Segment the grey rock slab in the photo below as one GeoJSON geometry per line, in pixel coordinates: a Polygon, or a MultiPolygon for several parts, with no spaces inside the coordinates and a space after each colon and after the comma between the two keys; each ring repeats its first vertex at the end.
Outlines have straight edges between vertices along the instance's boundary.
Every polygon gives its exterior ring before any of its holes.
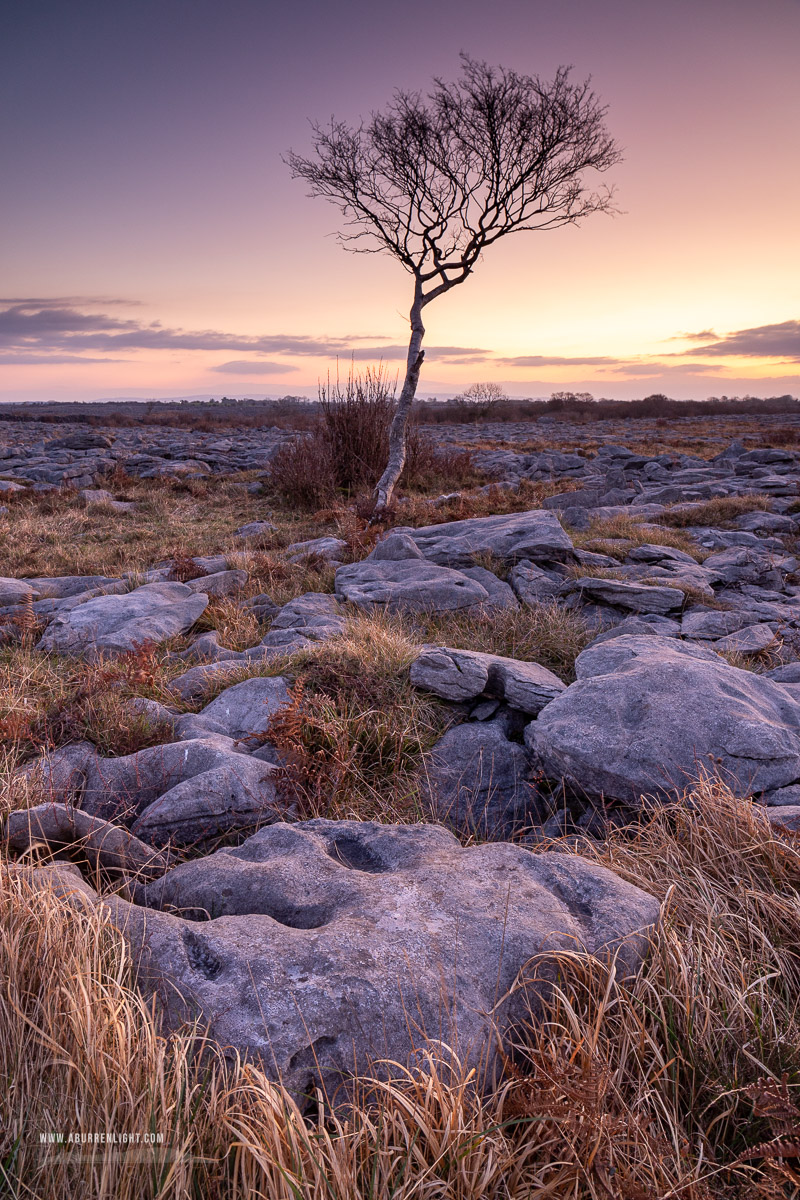
{"type": "Polygon", "coordinates": [[[704,640],[716,640],[740,630],[753,623],[752,614],[743,611],[737,612],[718,610],[692,610],[684,613],[681,623],[681,633],[683,637],[704,640]]]}
{"type": "Polygon", "coordinates": [[[255,677],[232,686],[224,691],[198,714],[202,720],[211,722],[229,737],[248,745],[256,745],[265,740],[270,721],[280,708],[289,703],[291,699],[286,680],[282,677],[255,677]]]}
{"type": "Polygon", "coordinates": [[[266,521],[254,521],[246,524],[236,530],[234,536],[240,538],[247,538],[256,537],[276,532],[276,526],[270,522],[266,521]]]}
{"type": "Polygon", "coordinates": [[[325,593],[306,593],[290,601],[277,612],[260,646],[244,652],[245,656],[257,656],[259,649],[266,657],[292,653],[312,646],[317,642],[329,640],[342,634],[346,627],[346,615],[335,596],[325,593]]]}
{"type": "Polygon", "coordinates": [[[558,493],[546,498],[542,502],[544,510],[571,510],[575,508],[591,509],[596,507],[600,501],[602,494],[598,488],[582,488],[558,493]]]}
{"type": "Polygon", "coordinates": [[[13,606],[38,599],[40,595],[39,591],[34,589],[29,582],[12,578],[0,577],[0,607],[13,606]]]}
{"type": "Polygon", "coordinates": [[[504,700],[513,708],[529,714],[536,714],[556,696],[564,691],[566,685],[554,674],[539,664],[473,651],[441,647],[426,648],[411,665],[410,676],[412,683],[446,699],[454,701],[474,700],[483,695],[504,700]]]}
{"type": "Polygon", "coordinates": [[[114,497],[112,493],[104,489],[82,488],[78,494],[78,498],[87,505],[92,504],[106,505],[114,502],[114,497]]]}
{"type": "Polygon", "coordinates": [[[19,854],[24,853],[37,844],[43,844],[52,850],[67,850],[86,858],[91,868],[135,872],[141,877],[161,876],[170,865],[170,857],[135,837],[129,830],[77,809],[58,803],[46,803],[31,808],[12,811],[5,822],[4,833],[9,849],[19,854]]]}
{"type": "Polygon", "coordinates": [[[655,614],[637,614],[625,618],[617,625],[600,633],[593,640],[591,645],[595,645],[623,635],[641,635],[677,638],[681,633],[681,624],[676,620],[655,614]]]}
{"type": "Polygon", "coordinates": [[[430,526],[412,531],[410,536],[428,560],[445,567],[466,567],[472,565],[476,557],[489,554],[509,564],[525,559],[538,563],[569,562],[575,560],[572,542],[553,512],[539,509],[521,513],[463,520],[430,526]]]}
{"type": "Polygon", "coordinates": [[[83,790],[89,765],[96,757],[96,748],[88,742],[78,742],[52,750],[23,765],[16,774],[30,789],[35,797],[54,803],[77,800],[83,790]]]}
{"type": "Polygon", "coordinates": [[[800,832],[800,805],[785,805],[767,809],[766,815],[775,832],[779,833],[783,830],[793,832],[800,832]]]}
{"type": "Polygon", "coordinates": [[[759,799],[759,803],[769,806],[800,805],[800,784],[787,786],[764,793],[759,799]]]}
{"type": "Polygon", "coordinates": [[[772,669],[766,673],[766,677],[780,683],[800,684],[800,662],[792,662],[772,669]]]}
{"type": "Polygon", "coordinates": [[[177,784],[140,811],[131,826],[132,833],[143,841],[156,846],[197,846],[217,838],[270,823],[286,815],[286,806],[278,797],[276,783],[282,772],[270,764],[242,755],[230,755],[226,762],[177,784]]]}
{"type": "Polygon", "coordinates": [[[131,755],[115,758],[105,758],[95,755],[85,766],[85,784],[79,807],[88,813],[129,824],[139,814],[157,799],[180,783],[219,767],[231,767],[232,771],[247,770],[247,755],[235,751],[233,739],[204,735],[202,739],[175,742],[148,748],[131,755]]]}
{"type": "MultiPolygon", "coordinates": [[[[191,560],[195,567],[207,576],[214,575],[227,570],[227,559],[225,555],[211,555],[209,556],[195,556],[191,560]]],[[[168,563],[162,565],[171,565],[168,563]]]]}
{"type": "Polygon", "coordinates": [[[740,547],[732,546],[727,549],[711,555],[704,560],[703,568],[713,583],[738,585],[748,583],[760,584],[773,587],[780,586],[781,577],[773,554],[758,547],[740,547]]]}
{"type": "Polygon", "coordinates": [[[561,525],[567,527],[571,530],[578,531],[588,530],[592,523],[592,513],[597,510],[583,508],[576,506],[559,509],[559,514],[561,525]]]}
{"type": "Polygon", "coordinates": [[[798,529],[797,522],[790,517],[776,513],[756,511],[743,514],[736,518],[733,522],[738,529],[756,533],[795,534],[798,529]]]}
{"type": "Polygon", "coordinates": [[[587,598],[617,607],[644,613],[653,613],[661,615],[680,609],[684,602],[684,592],[667,586],[650,585],[621,580],[587,577],[581,577],[573,582],[569,590],[580,595],[582,599],[587,598]]]}
{"type": "Polygon", "coordinates": [[[547,814],[532,780],[528,756],[522,746],[508,739],[500,723],[491,721],[477,725],[470,722],[449,730],[426,756],[423,765],[423,801],[432,818],[450,827],[463,836],[476,835],[485,840],[507,840],[547,814]]]}
{"type": "Polygon", "coordinates": [[[363,609],[381,608],[391,612],[443,612],[485,606],[489,606],[489,593],[481,584],[458,571],[429,562],[413,559],[366,561],[340,567],[336,572],[335,583],[336,596],[363,609]]]}
{"type": "Polygon", "coordinates": [[[112,444],[112,440],[108,435],[92,432],[87,430],[69,434],[49,441],[45,447],[48,453],[58,450],[69,450],[80,451],[108,449],[112,444]]]}
{"type": "Polygon", "coordinates": [[[715,600],[715,594],[711,579],[701,566],[696,563],[686,563],[664,560],[659,564],[631,564],[622,568],[626,578],[649,585],[672,587],[679,589],[688,588],[697,593],[707,602],[715,600]]]}
{"type": "Polygon", "coordinates": [[[525,730],[525,742],[543,773],[550,779],[565,779],[572,789],[587,796],[637,803],[643,794],[667,799],[683,789],[702,770],[718,769],[736,794],[742,796],[783,787],[800,780],[800,706],[783,686],[756,674],[732,667],[711,649],[673,639],[625,635],[588,648],[576,660],[577,681],[548,705],[525,730]]]}
{"type": "Polygon", "coordinates": [[[595,569],[616,569],[620,566],[618,560],[608,555],[579,549],[576,549],[576,558],[579,564],[589,572],[595,569]]]}
{"type": "Polygon", "coordinates": [[[187,631],[202,614],[208,603],[207,594],[193,594],[185,585],[178,583],[150,583],[122,595],[108,595],[92,598],[66,612],[61,609],[45,631],[37,646],[39,650],[61,654],[80,655],[88,658],[128,652],[145,643],[158,643],[170,637],[187,631]]]}
{"type": "MultiPolygon", "coordinates": [[[[208,692],[217,682],[229,678],[233,680],[245,670],[250,659],[242,652],[231,652],[231,657],[196,665],[169,682],[168,689],[180,700],[196,700],[208,692]]],[[[267,653],[262,646],[263,657],[267,658],[267,653]]]]}
{"type": "Polygon", "coordinates": [[[310,558],[321,558],[327,562],[339,564],[344,556],[348,551],[348,543],[342,539],[331,536],[326,536],[291,544],[287,547],[285,553],[291,562],[301,562],[310,558]]]}
{"type": "Polygon", "coordinates": [[[598,865],[572,854],[534,854],[505,842],[465,848],[442,826],[318,821],[267,826],[239,846],[183,864],[146,889],[147,908],[109,899],[113,919],[131,941],[142,987],[162,985],[168,1027],[196,1014],[218,1043],[254,1058],[300,1098],[318,1083],[339,1100],[350,1074],[382,1070],[379,1060],[407,1062],[426,1035],[453,1046],[469,1067],[489,1061],[480,1081],[487,1089],[499,1074],[498,1041],[513,1022],[524,1018],[549,986],[547,972],[526,987],[515,987],[526,964],[537,955],[584,951],[602,957],[617,955],[617,972],[623,977],[638,968],[660,909],[656,900],[598,865]]]}
{"type": "Polygon", "coordinates": [[[483,607],[488,611],[518,610],[520,606],[512,587],[488,569],[481,567],[462,568],[460,573],[466,577],[480,584],[486,591],[488,595],[488,601],[483,607]]]}
{"type": "Polygon", "coordinates": [[[746,654],[755,654],[763,651],[776,642],[775,633],[768,624],[753,624],[736,631],[721,638],[714,642],[714,649],[718,651],[735,652],[746,654]]]}
{"type": "Polygon", "coordinates": [[[424,556],[411,535],[413,530],[399,529],[390,532],[379,541],[367,557],[367,561],[400,561],[410,559],[424,560],[424,556]]]}
{"type": "Polygon", "coordinates": [[[697,566],[696,560],[686,552],[668,546],[644,543],[631,549],[626,556],[627,561],[633,563],[662,564],[666,560],[672,562],[687,564],[693,567],[697,566]]]}
{"type": "Polygon", "coordinates": [[[547,571],[528,561],[521,561],[514,565],[510,574],[510,584],[520,601],[528,606],[544,603],[553,602],[560,593],[564,580],[552,571],[547,571]]]}
{"type": "Polygon", "coordinates": [[[233,595],[240,591],[246,584],[248,580],[248,573],[243,570],[223,570],[189,581],[186,585],[193,594],[204,593],[210,596],[224,597],[233,595]]]}
{"type": "Polygon", "coordinates": [[[219,635],[217,630],[211,630],[196,637],[186,650],[177,653],[176,657],[188,662],[195,663],[241,660],[241,652],[232,650],[219,644],[219,635]]]}

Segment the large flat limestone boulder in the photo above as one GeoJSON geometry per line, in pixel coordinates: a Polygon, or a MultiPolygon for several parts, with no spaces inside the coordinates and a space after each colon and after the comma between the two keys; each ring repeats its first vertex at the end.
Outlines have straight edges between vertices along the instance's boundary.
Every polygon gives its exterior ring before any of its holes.
{"type": "MultiPolygon", "coordinates": [[[[407,1062],[426,1037],[441,1039],[481,1073],[481,1082],[489,1086],[497,1069],[497,1037],[529,1013],[546,982],[519,987],[519,975],[534,956],[562,951],[617,956],[617,971],[624,976],[638,966],[660,909],[656,900],[602,867],[572,854],[534,854],[505,842],[465,849],[441,826],[317,820],[294,825],[279,824],[263,829],[239,846],[182,864],[142,890],[145,908],[109,896],[112,918],[132,942],[142,988],[157,988],[169,1027],[196,1015],[218,1043],[254,1058],[301,1099],[320,1083],[332,1098],[342,1100],[351,1072],[385,1071],[379,1060],[407,1062]]],[[[82,896],[91,896],[86,885],[72,877],[82,896]]],[[[55,888],[62,886],[58,870],[51,875],[55,888]]],[[[36,880],[45,883],[51,876],[40,870],[36,880]]]]}
{"type": "Polygon", "coordinates": [[[541,771],[550,779],[564,779],[572,790],[587,796],[637,803],[642,795],[672,798],[703,770],[719,770],[736,795],[744,796],[783,787],[800,780],[800,705],[783,686],[756,674],[733,667],[710,649],[664,637],[626,635],[589,647],[576,660],[577,681],[548,705],[525,730],[525,741],[541,771]]]}
{"type": "Polygon", "coordinates": [[[574,562],[574,549],[570,539],[553,512],[542,510],[532,510],[527,512],[455,521],[407,531],[426,559],[443,566],[456,568],[471,566],[478,556],[491,555],[507,563],[515,563],[525,558],[535,563],[574,562]]]}
{"type": "Polygon", "coordinates": [[[125,594],[97,596],[65,612],[60,612],[49,624],[37,646],[39,650],[88,658],[126,653],[146,643],[157,644],[173,636],[186,632],[198,619],[208,605],[208,595],[201,593],[194,593],[186,585],[179,583],[150,583],[125,594]]]}

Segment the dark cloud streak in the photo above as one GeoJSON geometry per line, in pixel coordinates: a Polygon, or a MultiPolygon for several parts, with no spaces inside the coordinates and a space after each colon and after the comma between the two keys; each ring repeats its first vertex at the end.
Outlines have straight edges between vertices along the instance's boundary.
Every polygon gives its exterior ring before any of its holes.
{"type": "MultiPolygon", "coordinates": [[[[784,322],[735,331],[708,344],[699,346],[683,352],[684,356],[780,358],[793,362],[800,362],[800,320],[789,320],[784,322]]],[[[700,338],[702,334],[684,336],[700,338]]]]}
{"type": "MultiPolygon", "coordinates": [[[[0,312],[0,349],[20,353],[79,353],[83,351],[153,350],[194,351],[238,350],[257,354],[283,354],[306,357],[351,357],[357,361],[406,360],[406,345],[385,345],[363,346],[364,335],[316,338],[304,335],[236,335],[213,330],[189,331],[165,327],[159,322],[144,323],[133,319],[119,319],[104,313],[86,312],[62,299],[40,303],[34,301],[6,302],[6,309],[0,312]]],[[[428,349],[428,357],[435,361],[465,362],[484,361],[489,352],[472,347],[435,346],[428,349]]]]}

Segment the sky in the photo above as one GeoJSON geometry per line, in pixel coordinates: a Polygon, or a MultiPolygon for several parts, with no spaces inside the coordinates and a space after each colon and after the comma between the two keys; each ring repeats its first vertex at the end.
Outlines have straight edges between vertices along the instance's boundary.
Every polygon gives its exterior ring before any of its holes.
{"type": "Polygon", "coordinates": [[[280,0],[139,0],[123,5],[96,0],[14,0],[4,12],[0,60],[0,400],[92,400],[96,398],[312,394],[327,374],[384,361],[393,374],[404,367],[412,279],[391,256],[348,254],[336,240],[341,215],[324,199],[312,199],[282,160],[288,151],[311,152],[311,120],[356,122],[383,108],[396,89],[426,91],[434,77],[457,78],[461,53],[546,79],[565,64],[608,105],[607,124],[625,159],[595,182],[614,184],[617,215],[594,214],[579,226],[519,234],[488,248],[471,279],[425,309],[427,355],[420,383],[422,395],[454,395],[475,382],[497,382],[511,395],[546,396],[558,389],[626,399],[661,392],[676,397],[800,394],[800,0],[471,0],[280,0]]]}

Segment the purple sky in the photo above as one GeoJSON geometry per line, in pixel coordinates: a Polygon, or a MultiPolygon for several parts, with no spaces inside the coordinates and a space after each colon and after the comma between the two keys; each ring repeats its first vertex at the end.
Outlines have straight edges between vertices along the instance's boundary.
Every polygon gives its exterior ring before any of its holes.
{"type": "Polygon", "coordinates": [[[357,118],[383,105],[395,87],[425,89],[433,75],[457,76],[459,51],[545,78],[565,62],[609,104],[608,127],[624,148],[625,161],[602,180],[615,183],[622,216],[595,216],[578,228],[522,235],[491,248],[470,281],[426,310],[428,352],[420,391],[449,395],[476,381],[495,380],[515,394],[542,395],[567,387],[612,396],[800,393],[800,150],[800,0],[671,0],[575,0],[571,4],[516,0],[407,0],[405,4],[144,0],[126,5],[30,0],[5,13],[0,53],[3,246],[0,250],[0,399],[91,399],[99,396],[260,395],[311,390],[339,360],[402,362],[410,279],[392,258],[346,254],[335,240],[338,212],[292,180],[280,154],[310,149],[308,119],[357,118]]]}

